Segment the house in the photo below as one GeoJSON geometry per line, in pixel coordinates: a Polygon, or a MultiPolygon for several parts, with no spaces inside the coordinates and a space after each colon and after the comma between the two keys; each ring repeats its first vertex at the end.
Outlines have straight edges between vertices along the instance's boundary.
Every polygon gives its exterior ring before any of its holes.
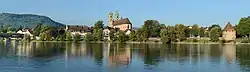
{"type": "Polygon", "coordinates": [[[72,36],[78,34],[84,37],[85,37],[85,35],[89,32],[91,32],[91,29],[87,26],[73,25],[67,25],[65,29],[65,31],[70,32],[72,36]]]}
{"type": "Polygon", "coordinates": [[[25,29],[21,29],[16,32],[18,34],[29,35],[32,39],[34,35],[32,33],[33,31],[32,30],[28,28],[23,28],[25,29]]]}
{"type": "Polygon", "coordinates": [[[108,15],[108,26],[111,28],[118,28],[123,31],[127,30],[128,29],[132,29],[132,24],[128,18],[121,18],[123,17],[119,18],[119,14],[120,13],[116,12],[113,19],[113,14],[111,11],[108,15]]]}
{"type": "Polygon", "coordinates": [[[223,40],[228,41],[234,41],[236,38],[236,31],[234,27],[232,26],[230,22],[228,22],[223,30],[222,36],[223,40]]]}
{"type": "Polygon", "coordinates": [[[110,40],[109,33],[110,33],[110,29],[111,28],[107,27],[103,29],[103,39],[105,39],[110,40]]]}

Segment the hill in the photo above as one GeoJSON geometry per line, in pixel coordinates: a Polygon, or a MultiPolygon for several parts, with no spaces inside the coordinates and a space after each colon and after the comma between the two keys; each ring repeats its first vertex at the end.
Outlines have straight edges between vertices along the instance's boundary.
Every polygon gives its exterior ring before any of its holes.
{"type": "Polygon", "coordinates": [[[48,25],[48,26],[59,27],[57,28],[61,27],[64,27],[65,25],[54,21],[48,17],[44,16],[37,15],[33,14],[18,14],[4,13],[0,13],[0,26],[5,27],[10,27],[10,26],[14,28],[19,28],[20,26],[25,27],[32,28],[36,27],[37,24],[48,25]]]}

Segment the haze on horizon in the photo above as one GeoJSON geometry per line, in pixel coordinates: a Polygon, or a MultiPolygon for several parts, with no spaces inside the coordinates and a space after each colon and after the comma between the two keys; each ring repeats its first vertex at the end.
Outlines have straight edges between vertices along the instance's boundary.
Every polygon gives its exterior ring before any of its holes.
{"type": "Polygon", "coordinates": [[[224,26],[226,22],[230,21],[233,24],[237,24],[240,18],[243,17],[250,16],[250,9],[248,9],[248,3],[250,3],[250,0],[205,0],[202,1],[198,0],[142,0],[1,0],[0,8],[0,12],[15,13],[22,13],[33,14],[44,15],[49,17],[58,22],[65,24],[79,24],[91,26],[93,25],[95,21],[100,20],[104,20],[106,26],[107,24],[107,15],[110,11],[114,12],[118,10],[122,18],[128,17],[132,22],[134,27],[140,27],[145,20],[159,20],[161,23],[169,25],[180,24],[190,25],[195,24],[199,24],[202,26],[209,26],[215,23],[224,26]]]}

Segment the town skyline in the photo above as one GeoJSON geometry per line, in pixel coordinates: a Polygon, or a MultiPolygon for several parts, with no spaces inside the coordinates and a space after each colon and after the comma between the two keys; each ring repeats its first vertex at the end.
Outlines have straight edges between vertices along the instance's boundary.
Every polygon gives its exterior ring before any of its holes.
{"type": "Polygon", "coordinates": [[[100,1],[87,0],[79,1],[81,0],[71,1],[61,1],[57,0],[51,1],[34,1],[30,0],[20,1],[16,1],[13,4],[13,0],[3,0],[4,3],[0,5],[1,12],[14,13],[23,13],[43,15],[48,16],[54,20],[61,23],[66,24],[79,24],[91,26],[95,21],[99,20],[103,20],[106,26],[107,24],[107,14],[111,11],[119,11],[121,15],[125,17],[130,19],[134,27],[140,27],[145,20],[158,20],[162,23],[168,25],[183,24],[187,25],[198,24],[202,26],[209,26],[215,23],[220,24],[220,26],[224,27],[226,22],[230,21],[233,25],[238,24],[240,18],[243,17],[249,16],[250,12],[247,7],[242,5],[245,5],[250,2],[246,0],[236,1],[231,1],[225,0],[217,1],[213,0],[207,1],[199,1],[195,0],[187,1],[182,1],[178,0],[174,1],[168,0],[148,1],[144,1],[140,0],[136,1],[131,0],[121,1],[112,0],[100,1]],[[123,2],[125,4],[119,4],[123,2]],[[45,3],[47,5],[41,5],[45,3]],[[136,5],[140,3],[142,5],[136,5]]]}

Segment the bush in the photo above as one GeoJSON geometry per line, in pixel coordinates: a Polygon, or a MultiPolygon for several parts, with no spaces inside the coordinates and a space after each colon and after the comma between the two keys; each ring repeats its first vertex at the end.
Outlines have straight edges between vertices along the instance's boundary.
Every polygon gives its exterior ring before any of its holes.
{"type": "Polygon", "coordinates": [[[193,39],[193,42],[198,42],[198,39],[193,39]]]}
{"type": "Polygon", "coordinates": [[[249,40],[242,40],[241,43],[249,43],[249,40]]]}

